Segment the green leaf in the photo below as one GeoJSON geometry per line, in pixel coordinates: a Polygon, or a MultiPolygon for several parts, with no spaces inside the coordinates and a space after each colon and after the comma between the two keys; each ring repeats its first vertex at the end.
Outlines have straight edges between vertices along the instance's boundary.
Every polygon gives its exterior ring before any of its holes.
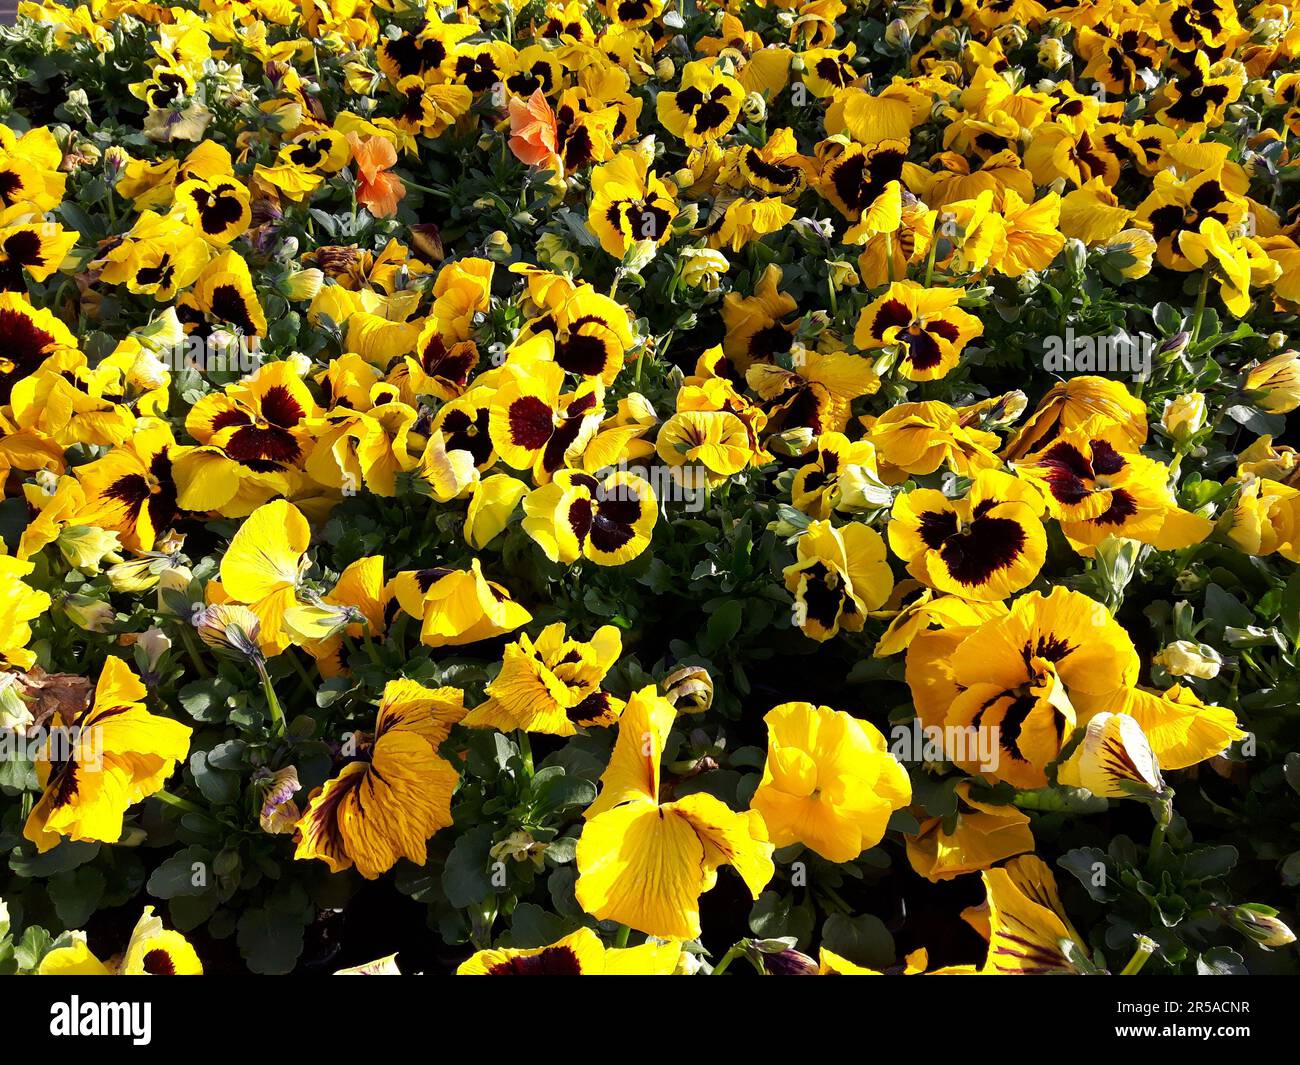
{"type": "Polygon", "coordinates": [[[1198,975],[1248,975],[1242,956],[1226,946],[1219,946],[1204,952],[1197,957],[1196,966],[1198,975]]]}
{"type": "Polygon", "coordinates": [[[895,962],[896,951],[892,935],[880,919],[868,913],[851,918],[843,914],[834,914],[826,920],[822,930],[822,945],[833,952],[858,965],[880,970],[888,967],[895,962]]]}
{"type": "Polygon", "coordinates": [[[64,841],[45,853],[32,855],[14,854],[9,861],[11,871],[18,876],[32,878],[47,877],[76,868],[92,860],[99,854],[101,844],[68,840],[64,841]]]}
{"type": "Polygon", "coordinates": [[[235,802],[240,792],[240,777],[235,773],[215,768],[211,763],[208,751],[195,751],[190,757],[189,768],[204,798],[214,805],[223,805],[235,802]]]}
{"type": "Polygon", "coordinates": [[[240,951],[251,971],[261,975],[281,975],[292,972],[304,947],[304,925],[299,915],[273,907],[248,910],[239,918],[237,942],[240,951]]]}
{"type": "Polygon", "coordinates": [[[736,600],[726,600],[710,615],[705,631],[705,636],[700,649],[705,655],[712,654],[726,645],[739,633],[743,620],[742,604],[736,600]]]}
{"type": "Polygon", "coordinates": [[[77,869],[60,873],[50,878],[48,891],[58,917],[66,929],[82,927],[99,906],[106,888],[106,878],[100,870],[92,866],[82,866],[77,869]]]}
{"type": "Polygon", "coordinates": [[[1094,900],[1098,902],[1106,902],[1115,898],[1118,892],[1112,883],[1112,873],[1105,852],[1098,848],[1076,848],[1066,853],[1058,860],[1057,864],[1076,878],[1094,900]]]}
{"type": "Polygon", "coordinates": [[[169,899],[184,895],[201,895],[209,890],[213,874],[211,868],[211,852],[200,846],[194,845],[185,848],[168,858],[157,867],[149,877],[146,887],[147,892],[156,898],[169,899]]]}
{"type": "Polygon", "coordinates": [[[492,860],[490,854],[494,832],[490,825],[481,825],[472,829],[456,841],[444,867],[442,881],[444,893],[453,907],[464,909],[481,903],[493,893],[493,887],[490,878],[492,860]]]}
{"type": "Polygon", "coordinates": [[[553,914],[533,903],[521,903],[513,912],[510,930],[499,938],[498,946],[516,949],[527,949],[547,946],[576,930],[576,923],[553,914]]]}
{"type": "Polygon", "coordinates": [[[587,806],[596,799],[597,787],[592,781],[567,775],[561,766],[555,765],[546,767],[537,773],[532,782],[532,796],[534,808],[541,813],[553,813],[576,806],[587,806]]]}
{"type": "Polygon", "coordinates": [[[196,720],[202,722],[223,722],[227,719],[230,707],[230,699],[234,692],[234,687],[222,677],[214,677],[195,681],[182,688],[179,693],[179,699],[184,709],[196,720]]]}

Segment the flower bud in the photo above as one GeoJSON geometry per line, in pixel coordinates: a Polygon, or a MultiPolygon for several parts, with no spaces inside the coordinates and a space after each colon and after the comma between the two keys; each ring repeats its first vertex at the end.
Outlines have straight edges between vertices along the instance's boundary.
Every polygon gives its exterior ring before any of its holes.
{"type": "Polygon", "coordinates": [[[121,546],[117,533],[92,526],[68,525],[60,532],[57,543],[61,553],[70,566],[86,574],[97,574],[105,560],[118,561],[121,546]]]}
{"type": "Polygon", "coordinates": [[[302,814],[292,799],[301,788],[295,766],[287,766],[273,773],[264,768],[259,770],[253,781],[252,790],[259,808],[259,824],[263,832],[273,835],[291,833],[302,814]]]}
{"type": "Polygon", "coordinates": [[[1212,910],[1222,921],[1262,947],[1269,949],[1286,946],[1294,942],[1296,937],[1291,929],[1277,917],[1277,910],[1258,902],[1232,906],[1212,906],[1212,910]]]}
{"type": "Polygon", "coordinates": [[[714,686],[711,676],[705,668],[698,666],[686,666],[670,674],[662,682],[665,698],[676,706],[679,712],[695,713],[708,710],[713,702],[714,686]]]}
{"type": "Polygon", "coordinates": [[[1162,416],[1162,426],[1169,435],[1180,444],[1185,443],[1203,429],[1207,420],[1205,396],[1199,392],[1191,392],[1179,396],[1166,402],[1162,416]]]}
{"type": "Polygon", "coordinates": [[[1256,400],[1260,408],[1268,413],[1285,414],[1300,408],[1300,352],[1287,350],[1261,363],[1248,373],[1244,385],[1245,391],[1261,393],[1256,400]]]}
{"type": "Polygon", "coordinates": [[[495,230],[487,238],[485,244],[485,253],[486,257],[496,262],[504,264],[509,263],[513,254],[513,250],[507,235],[502,230],[495,230]]]}
{"type": "Polygon", "coordinates": [[[1128,715],[1100,712],[1089,721],[1081,743],[1059,770],[1058,781],[1067,786],[1082,787],[1099,796],[1118,798],[1131,797],[1149,799],[1162,795],[1166,790],[1158,764],[1147,739],[1136,719],[1128,715]]]}
{"type": "Polygon", "coordinates": [[[61,597],[58,602],[67,618],[84,631],[100,633],[107,632],[116,620],[116,613],[110,604],[92,597],[76,593],[70,593],[61,597]]]}
{"type": "Polygon", "coordinates": [[[682,265],[682,282],[689,287],[715,291],[720,285],[721,279],[729,269],[731,263],[720,251],[704,248],[686,248],[681,251],[682,265]]]}
{"type": "Polygon", "coordinates": [[[1170,676],[1183,677],[1195,677],[1201,679],[1212,679],[1218,675],[1222,664],[1222,659],[1217,650],[1208,645],[1185,640],[1178,640],[1164,647],[1153,659],[1154,664],[1161,666],[1170,676]]]}
{"type": "Polygon", "coordinates": [[[283,294],[290,300],[303,301],[313,299],[324,283],[324,273],[319,269],[312,268],[292,272],[285,281],[283,294]]]}
{"type": "Polygon", "coordinates": [[[1037,57],[1039,64],[1049,71],[1056,71],[1065,66],[1071,60],[1071,54],[1060,39],[1053,37],[1048,37],[1041,41],[1038,48],[1037,57]]]}
{"type": "Polygon", "coordinates": [[[767,107],[765,98],[759,92],[750,92],[745,98],[742,104],[742,110],[749,121],[757,123],[766,119],[767,107]]]}
{"type": "Polygon", "coordinates": [[[900,18],[895,18],[887,24],[884,35],[885,41],[891,47],[902,50],[910,49],[911,42],[911,32],[906,22],[900,18]]]}

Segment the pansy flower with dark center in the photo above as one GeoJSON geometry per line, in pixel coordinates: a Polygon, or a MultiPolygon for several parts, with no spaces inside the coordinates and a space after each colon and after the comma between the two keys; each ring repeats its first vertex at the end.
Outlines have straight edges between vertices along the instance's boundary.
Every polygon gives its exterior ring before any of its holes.
{"type": "Polygon", "coordinates": [[[540,353],[550,344],[549,357],[564,370],[581,378],[600,380],[607,388],[613,384],[635,342],[626,307],[584,283],[571,291],[553,312],[528,321],[520,337],[537,345],[540,353]]]}
{"type": "Polygon", "coordinates": [[[187,221],[208,240],[217,244],[227,244],[247,230],[251,219],[249,191],[246,186],[235,178],[222,176],[209,179],[198,178],[183,182],[176,190],[176,200],[187,221]]]}
{"type": "Polygon", "coordinates": [[[1102,605],[1082,593],[1057,587],[1048,595],[1030,591],[1016,598],[1007,614],[947,633],[922,634],[908,649],[908,681],[919,711],[933,721],[962,728],[996,728],[996,766],[979,765],[979,750],[988,751],[988,744],[967,744],[963,766],[971,773],[989,772],[1020,787],[1044,787],[1046,765],[1056,758],[1074,726],[1076,699],[1102,704],[1118,699],[1138,678],[1139,661],[1130,637],[1102,605]]]}
{"type": "Polygon", "coordinates": [[[452,81],[467,86],[475,96],[491,90],[500,83],[504,72],[514,59],[515,53],[513,48],[504,41],[489,41],[477,44],[461,44],[449,64],[449,74],[452,81]]]}
{"type": "Polygon", "coordinates": [[[177,722],[145,710],[146,687],[123,660],[110,655],[100,670],[91,707],[57,710],[44,750],[35,760],[36,775],[43,792],[27,818],[23,834],[43,854],[65,839],[114,843],[120,839],[127,807],[160,790],[179,763],[188,756],[191,729],[177,722]]]}
{"type": "Polygon", "coordinates": [[[1151,89],[1157,81],[1163,65],[1166,48],[1160,37],[1158,28],[1144,18],[1127,18],[1116,24],[1099,23],[1097,27],[1080,26],[1077,34],[1078,52],[1088,62],[1081,75],[1099,82],[1107,92],[1122,96],[1151,89]]]}
{"type": "Polygon", "coordinates": [[[546,97],[554,96],[564,85],[564,68],[554,54],[538,44],[531,44],[519,50],[505,72],[504,84],[511,95],[526,99],[539,88],[546,97]]]}
{"type": "Polygon", "coordinates": [[[817,186],[819,192],[836,207],[845,218],[856,222],[891,182],[901,180],[907,157],[907,146],[903,141],[885,140],[873,146],[864,146],[854,142],[824,164],[817,186]]]}
{"type": "Polygon", "coordinates": [[[427,840],[452,823],[450,804],[459,777],[456,768],[436,753],[454,725],[464,716],[463,694],[458,688],[427,688],[409,679],[390,680],[383,691],[373,735],[366,738],[360,757],[345,764],[337,774],[314,792],[297,827],[296,859],[321,859],[335,873],[354,866],[367,879],[376,879],[404,857],[420,866],[427,860],[427,840]]]}
{"type": "Polygon", "coordinates": [[[247,262],[236,252],[229,249],[208,263],[190,291],[183,294],[177,302],[177,313],[189,335],[208,336],[213,326],[222,325],[234,326],[245,338],[264,336],[267,328],[265,315],[255,290],[247,262]]]}
{"type": "Polygon", "coordinates": [[[290,363],[279,361],[266,364],[252,377],[228,387],[224,393],[210,393],[192,407],[186,419],[186,430],[197,442],[222,448],[226,455],[254,470],[275,470],[300,464],[313,443],[307,422],[320,417],[320,412],[309,391],[290,363]]]}
{"type": "Polygon", "coordinates": [[[809,461],[797,471],[791,485],[791,501],[797,509],[815,519],[827,519],[842,502],[841,478],[852,477],[854,471],[866,470],[873,479],[877,476],[875,448],[868,440],[850,441],[841,432],[829,431],[818,436],[813,450],[807,457],[809,461]]]}
{"type": "Polygon", "coordinates": [[[967,743],[965,751],[956,747],[948,752],[954,763],[974,775],[978,771],[1019,788],[1047,788],[1047,766],[1059,757],[1079,718],[1053,663],[1035,654],[1025,665],[1026,676],[1022,682],[1008,689],[997,683],[975,683],[958,694],[944,720],[944,726],[956,731],[989,733],[994,743],[967,743]]]}
{"type": "Polygon", "coordinates": [[[1196,57],[1203,55],[1216,62],[1223,54],[1232,37],[1243,33],[1234,4],[1229,0],[1182,0],[1167,7],[1162,22],[1162,38],[1171,42],[1176,48],[1172,58],[1183,61],[1189,68],[1196,57]]]}
{"type": "Polygon", "coordinates": [[[505,948],[480,950],[459,966],[457,975],[470,976],[668,975],[674,971],[681,953],[681,944],[649,942],[631,948],[606,948],[595,932],[587,928],[583,928],[547,946],[528,949],[505,948]]]}
{"type": "Polygon", "coordinates": [[[640,28],[648,25],[660,16],[665,6],[665,0],[601,0],[601,7],[611,22],[618,26],[630,29],[640,28]]]}
{"type": "Polygon", "coordinates": [[[593,169],[591,176],[592,198],[588,213],[588,225],[608,254],[622,261],[630,248],[644,240],[661,246],[672,236],[672,223],[677,214],[676,189],[649,170],[649,164],[640,152],[628,149],[621,152],[608,162],[593,169]]]}
{"type": "Polygon", "coordinates": [[[740,151],[740,166],[742,174],[752,187],[768,195],[789,196],[803,190],[811,171],[811,161],[799,153],[793,131],[787,127],[774,132],[765,145],[743,147],[740,151]]]}
{"type": "Polygon", "coordinates": [[[842,432],[847,425],[853,400],[876,391],[879,381],[870,360],[863,356],[847,352],[820,353],[801,349],[792,361],[795,369],[788,370],[778,365],[754,363],[746,373],[746,382],[764,401],[768,432],[778,432],[801,427],[811,429],[815,436],[828,431],[842,432]]]}
{"type": "Polygon", "coordinates": [[[352,159],[347,138],[337,130],[311,127],[281,146],[273,166],[258,165],[254,172],[258,179],[273,186],[290,199],[300,201],[308,197],[320,187],[327,175],[337,173],[352,159]]]}
{"type": "Polygon", "coordinates": [[[422,623],[421,642],[430,647],[461,646],[493,638],[520,628],[531,620],[532,614],[512,599],[505,586],[484,578],[479,559],[473,558],[469,570],[438,567],[399,573],[385,589],[385,594],[393,596],[400,609],[422,623]]]}
{"type": "Polygon", "coordinates": [[[589,642],[567,636],[564,623],[556,622],[544,628],[534,642],[525,632],[504,650],[501,670],[485,689],[489,699],[468,713],[463,723],[468,727],[496,729],[502,731],[522,730],[560,736],[574,736],[582,726],[613,724],[623,707],[622,702],[602,692],[599,686],[622,652],[622,639],[616,627],[605,625],[596,630],[589,642]]]}
{"type": "Polygon", "coordinates": [[[490,441],[505,463],[515,469],[532,469],[537,483],[545,484],[555,472],[577,461],[600,426],[605,414],[602,404],[603,388],[599,381],[588,382],[571,394],[561,394],[565,379],[564,369],[554,362],[539,361],[521,365],[508,364],[500,384],[491,400],[488,421],[490,441]]]}
{"type": "Polygon", "coordinates": [[[555,109],[556,151],[565,174],[571,174],[581,170],[592,163],[604,162],[612,157],[620,114],[617,109],[589,98],[585,90],[571,87],[563,92],[555,109]]]}
{"type": "Polygon", "coordinates": [[[16,382],[32,374],[51,356],[63,351],[76,351],[76,339],[64,323],[50,311],[33,306],[24,294],[0,292],[0,404],[8,404],[16,382]]]}
{"type": "Polygon", "coordinates": [[[648,547],[658,516],[658,500],[648,481],[632,473],[617,472],[603,478],[573,469],[562,469],[547,483],[525,497],[523,528],[552,560],[569,565],[583,557],[604,566],[621,565],[637,557],[648,547]]]}
{"type": "Polygon", "coordinates": [[[867,525],[855,522],[835,528],[829,521],[812,521],[796,543],[796,561],[783,570],[784,584],[794,598],[794,621],[809,638],[822,642],[842,631],[861,631],[868,612],[877,609],[887,601],[894,584],[883,539],[867,525]]]}
{"type": "Polygon", "coordinates": [[[1120,162],[1098,128],[1079,128],[1082,123],[1057,121],[1045,123],[1035,129],[1032,138],[1024,152],[1024,165],[1038,185],[1048,185],[1060,179],[1073,186],[1081,186],[1098,177],[1102,177],[1108,187],[1113,186],[1120,178],[1120,162]]]}
{"type": "Polygon", "coordinates": [[[56,223],[29,223],[0,228],[0,292],[22,292],[26,290],[24,275],[38,282],[45,281],[59,266],[76,241],[78,233],[65,230],[56,223]]]}
{"type": "Polygon", "coordinates": [[[770,362],[791,351],[799,320],[793,316],[799,305],[792,297],[780,290],[782,271],[778,265],[770,264],[760,277],[751,296],[730,292],[723,299],[722,316],[726,330],[722,346],[724,354],[738,372],[743,373],[756,361],[770,362]]]}
{"type": "Polygon", "coordinates": [[[404,390],[403,394],[409,403],[417,396],[432,396],[444,401],[454,399],[463,393],[480,360],[477,345],[471,340],[450,342],[442,335],[441,325],[436,317],[430,316],[426,321],[416,341],[415,353],[407,356],[389,372],[388,380],[404,390]]]}
{"type": "Polygon", "coordinates": [[[45,198],[45,182],[39,169],[30,162],[0,150],[0,208],[6,209],[20,204],[29,203],[36,204],[45,198]]]}
{"type": "Polygon", "coordinates": [[[395,125],[404,132],[433,138],[441,135],[473,105],[473,92],[466,84],[432,82],[417,76],[409,76],[398,82],[395,90],[399,100],[399,109],[394,119],[395,125]]]}
{"type": "Polygon", "coordinates": [[[852,64],[857,46],[851,42],[843,48],[826,47],[809,49],[801,53],[800,57],[804,64],[803,83],[810,92],[819,99],[827,98],[855,83],[862,75],[852,64]]]}
{"type": "Polygon", "coordinates": [[[534,34],[537,38],[564,41],[568,43],[579,43],[592,41],[596,36],[585,12],[585,4],[572,0],[566,3],[561,0],[552,0],[545,8],[545,21],[535,28],[534,34]]]}
{"type": "Polygon", "coordinates": [[[957,365],[961,352],[970,341],[983,333],[983,324],[975,317],[958,306],[966,291],[959,288],[927,288],[911,280],[892,283],[887,292],[862,311],[854,335],[854,344],[862,351],[897,346],[899,372],[911,381],[937,380],[945,376],[957,365]]]}
{"type": "Polygon", "coordinates": [[[394,84],[407,77],[424,77],[442,72],[447,62],[455,53],[458,42],[474,33],[476,28],[471,24],[429,21],[419,33],[403,33],[394,38],[382,36],[376,48],[376,56],[380,70],[394,84]]]}
{"type": "Polygon", "coordinates": [[[447,450],[461,450],[472,454],[475,467],[484,472],[495,463],[496,455],[490,431],[492,406],[495,390],[487,387],[476,387],[444,404],[435,415],[430,427],[431,432],[442,432],[447,450]]]}
{"type": "Polygon", "coordinates": [[[1213,128],[1223,124],[1226,108],[1240,98],[1244,85],[1241,75],[1234,70],[1220,71],[1217,66],[1212,68],[1205,54],[1197,52],[1192,69],[1184,76],[1170,80],[1165,87],[1170,103],[1156,114],[1159,120],[1176,128],[1201,127],[1213,128]]]}
{"type": "Polygon", "coordinates": [[[730,130],[735,123],[745,96],[745,91],[739,82],[703,61],[687,63],[683,69],[678,92],[661,92],[657,98],[657,111],[660,122],[669,132],[682,139],[688,147],[696,148],[715,140],[730,130]]]}
{"type": "Polygon", "coordinates": [[[1053,444],[1015,464],[1016,473],[1036,486],[1074,548],[1088,556],[1109,535],[1134,539],[1169,551],[1203,541],[1212,529],[1210,520],[1179,508],[1169,484],[1169,468],[1138,453],[1121,450],[1125,440],[1111,427],[1094,419],[1075,431],[1062,434],[1053,444]]]}
{"type": "Polygon", "coordinates": [[[892,551],[909,563],[908,572],[931,588],[974,600],[1001,600],[1028,585],[1038,574],[1046,556],[1046,534],[1040,519],[1044,505],[1035,488],[1002,471],[980,470],[965,498],[951,500],[937,490],[920,488],[896,497],[888,531],[892,551]]]}
{"type": "Polygon", "coordinates": [[[1221,175],[1221,168],[1215,167],[1186,181],[1168,170],[1156,174],[1151,192],[1136,209],[1135,222],[1149,224],[1151,235],[1157,243],[1156,257],[1161,264],[1171,269],[1190,271],[1196,267],[1181,253],[1178,240],[1184,232],[1199,232],[1201,224],[1208,217],[1230,229],[1243,222],[1247,211],[1247,203],[1228,189],[1221,175]]]}
{"type": "Polygon", "coordinates": [[[195,90],[194,80],[187,71],[179,67],[164,69],[157,69],[149,79],[130,85],[131,92],[154,110],[164,110],[193,95],[195,90]]]}
{"type": "Polygon", "coordinates": [[[109,252],[101,276],[107,282],[126,285],[131,292],[151,296],[158,302],[170,302],[197,280],[210,262],[213,247],[190,225],[178,215],[159,215],[152,211],[145,211],[139,217],[128,238],[109,252]]]}
{"type": "Polygon", "coordinates": [[[178,492],[172,469],[174,457],[180,453],[167,423],[153,419],[141,419],[133,436],[99,459],[74,469],[85,493],[86,505],[76,518],[79,523],[117,532],[123,544],[134,550],[149,551],[181,514],[177,499],[178,492]]]}

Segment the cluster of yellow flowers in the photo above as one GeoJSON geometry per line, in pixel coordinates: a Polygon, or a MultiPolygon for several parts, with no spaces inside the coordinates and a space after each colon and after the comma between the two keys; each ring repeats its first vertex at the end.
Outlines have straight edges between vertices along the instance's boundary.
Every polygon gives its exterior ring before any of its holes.
{"type": "MultiPolygon", "coordinates": [[[[463,974],[690,973],[748,958],[761,972],[1100,972],[1119,937],[1140,968],[1157,944],[1121,931],[1153,918],[1132,854],[1108,857],[1133,895],[1076,932],[1050,866],[1074,845],[1052,811],[1105,816],[1113,799],[1147,802],[1157,823],[1146,868],[1159,869],[1180,772],[1204,770],[1242,789],[1209,802],[1262,808],[1300,728],[1249,716],[1293,700],[1300,613],[1300,464],[1284,417],[1300,406],[1300,356],[1287,343],[1300,303],[1295,143],[1300,133],[1300,18],[1289,4],[1196,0],[900,5],[801,0],[354,2],[26,0],[1,47],[0,270],[0,729],[21,741],[0,781],[0,838],[23,839],[0,894],[24,891],[50,850],[145,839],[147,798],[177,814],[179,840],[214,866],[212,880],[172,891],[164,861],[145,886],[188,932],[242,911],[311,928],[316,905],[284,905],[271,881],[425,871],[442,935],[471,952],[463,974]],[[848,883],[895,853],[899,897],[960,876],[982,877],[987,902],[950,918],[988,943],[931,960],[919,942],[897,964],[835,930],[868,914],[848,883]],[[712,941],[706,896],[724,875],[755,900],[751,940],[712,941]],[[556,909],[542,934],[514,917],[536,901],[556,909]]],[[[123,954],[101,963],[78,930],[57,927],[32,972],[200,972],[196,950],[147,909],[123,954]]],[[[1273,948],[1292,938],[1279,912],[1196,882],[1185,913],[1162,915],[1161,964],[1198,964],[1175,930],[1182,919],[1273,948]]],[[[251,932],[239,944],[257,971],[292,970],[251,932]]]]}

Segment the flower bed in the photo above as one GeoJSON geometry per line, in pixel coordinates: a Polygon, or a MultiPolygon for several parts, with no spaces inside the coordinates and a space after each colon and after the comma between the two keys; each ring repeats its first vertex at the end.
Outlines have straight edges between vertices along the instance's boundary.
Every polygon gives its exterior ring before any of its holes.
{"type": "Polygon", "coordinates": [[[1300,133],[1300,24],[1291,5],[1216,1],[891,5],[873,2],[465,4],[102,0],[71,8],[46,0],[0,33],[0,602],[0,846],[0,971],[29,973],[458,972],[462,974],[1291,971],[1300,794],[1300,464],[1286,417],[1300,404],[1300,355],[1289,346],[1300,290],[1293,139],[1300,133]]]}

